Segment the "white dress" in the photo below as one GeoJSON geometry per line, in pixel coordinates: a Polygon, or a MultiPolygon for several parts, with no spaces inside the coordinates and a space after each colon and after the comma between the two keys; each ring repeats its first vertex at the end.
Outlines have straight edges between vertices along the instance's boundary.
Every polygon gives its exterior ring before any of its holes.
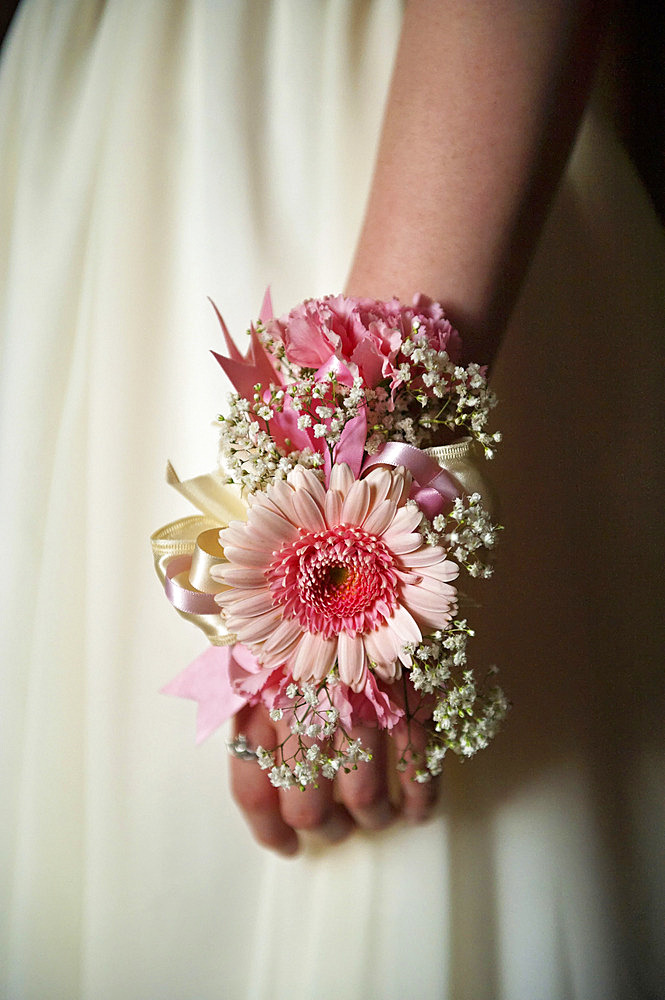
{"type": "Polygon", "coordinates": [[[158,525],[189,512],[163,482],[167,458],[184,478],[211,469],[217,451],[212,423],[228,387],[207,350],[219,347],[218,328],[205,296],[213,296],[236,335],[257,315],[266,284],[280,313],[305,297],[341,290],[359,229],[401,17],[397,1],[30,0],[19,10],[0,68],[0,518],[3,558],[0,647],[0,995],[11,1000],[362,1000],[620,1000],[663,996],[664,807],[662,646],[661,389],[665,249],[662,231],[623,153],[601,121],[588,114],[495,372],[505,443],[493,469],[508,530],[478,630],[478,663],[497,661],[515,707],[497,744],[463,767],[452,761],[438,817],[419,829],[399,827],[285,862],[253,844],[228,793],[224,736],[194,746],[194,705],[158,696],[158,690],[203,649],[204,638],[172,613],[154,576],[148,538],[158,525]]]}

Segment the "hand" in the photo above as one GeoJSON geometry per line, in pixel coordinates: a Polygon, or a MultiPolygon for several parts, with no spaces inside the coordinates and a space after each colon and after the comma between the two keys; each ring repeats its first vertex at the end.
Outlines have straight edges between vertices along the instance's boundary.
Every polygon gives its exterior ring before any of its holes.
{"type": "MultiPolygon", "coordinates": [[[[294,855],[299,849],[298,831],[314,833],[331,845],[345,839],[355,828],[380,831],[400,817],[412,822],[422,822],[431,815],[438,794],[438,778],[424,784],[413,781],[413,767],[401,772],[396,771],[395,764],[406,747],[407,737],[405,730],[393,736],[388,731],[365,727],[355,727],[350,734],[353,739],[360,738],[364,748],[372,753],[372,762],[359,764],[357,770],[339,774],[334,781],[321,778],[318,787],[278,789],[271,784],[267,771],[261,770],[255,762],[231,757],[230,771],[232,792],[254,836],[259,843],[284,855],[294,855]]],[[[265,706],[246,706],[234,719],[234,736],[245,735],[249,747],[273,748],[289,736],[288,722],[272,722],[265,706]]],[[[417,750],[425,747],[425,730],[415,722],[411,724],[411,743],[417,750]]]]}

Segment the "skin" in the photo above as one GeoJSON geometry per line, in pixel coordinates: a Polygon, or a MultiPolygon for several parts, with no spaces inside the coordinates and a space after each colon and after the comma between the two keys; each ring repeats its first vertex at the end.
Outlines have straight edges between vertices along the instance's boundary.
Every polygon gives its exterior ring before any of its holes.
{"type": "MultiPolygon", "coordinates": [[[[565,0],[413,0],[407,5],[369,203],[346,291],[348,295],[409,300],[419,290],[442,302],[463,337],[467,361],[492,362],[575,134],[590,88],[604,20],[596,3],[565,0]]],[[[309,831],[331,844],[342,840],[356,828],[379,831],[399,817],[416,823],[428,819],[436,802],[439,780],[425,786],[412,781],[410,773],[400,774],[391,796],[390,758],[401,750],[386,732],[360,728],[354,732],[373,753],[373,761],[316,789],[278,791],[253,763],[231,759],[231,782],[234,796],[258,842],[286,856],[298,852],[300,831],[309,831]]],[[[282,723],[272,723],[264,707],[245,708],[235,719],[235,733],[245,733],[250,746],[274,747],[287,735],[282,723]]]]}

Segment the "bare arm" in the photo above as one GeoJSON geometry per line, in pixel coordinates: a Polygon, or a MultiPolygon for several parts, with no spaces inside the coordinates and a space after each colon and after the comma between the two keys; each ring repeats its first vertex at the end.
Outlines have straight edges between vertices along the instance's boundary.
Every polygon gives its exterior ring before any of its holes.
{"type": "Polygon", "coordinates": [[[367,213],[347,289],[350,294],[386,298],[395,295],[406,300],[419,290],[442,302],[459,327],[467,349],[467,360],[492,361],[552,195],[569,151],[592,78],[603,19],[590,0],[412,0],[407,7],[367,213]]]}

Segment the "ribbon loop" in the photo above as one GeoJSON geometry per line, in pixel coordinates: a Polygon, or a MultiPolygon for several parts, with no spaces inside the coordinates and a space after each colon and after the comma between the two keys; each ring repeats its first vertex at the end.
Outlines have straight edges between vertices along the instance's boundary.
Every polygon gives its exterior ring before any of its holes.
{"type": "Polygon", "coordinates": [[[151,538],[156,571],[163,585],[166,595],[179,614],[202,630],[213,645],[229,645],[235,642],[236,636],[228,632],[220,614],[220,610],[214,599],[214,592],[219,592],[219,588],[209,577],[207,586],[203,574],[205,567],[220,562],[223,557],[211,556],[205,552],[195,559],[196,548],[202,549],[200,538],[209,549],[208,538],[211,532],[216,538],[220,526],[208,517],[192,516],[168,524],[154,533],[151,538]],[[192,568],[192,562],[198,562],[200,566],[192,568]]]}
{"type": "Polygon", "coordinates": [[[376,454],[365,462],[363,471],[378,464],[387,464],[395,467],[403,465],[411,474],[414,480],[411,496],[430,520],[451,507],[456,497],[463,495],[465,491],[460,481],[424,451],[412,445],[395,442],[387,442],[376,454]]]}
{"type": "Polygon", "coordinates": [[[213,595],[227,589],[223,584],[213,579],[210,573],[212,567],[225,561],[224,551],[219,542],[219,527],[206,529],[198,535],[189,570],[189,583],[197,590],[209,595],[213,595]]]}

